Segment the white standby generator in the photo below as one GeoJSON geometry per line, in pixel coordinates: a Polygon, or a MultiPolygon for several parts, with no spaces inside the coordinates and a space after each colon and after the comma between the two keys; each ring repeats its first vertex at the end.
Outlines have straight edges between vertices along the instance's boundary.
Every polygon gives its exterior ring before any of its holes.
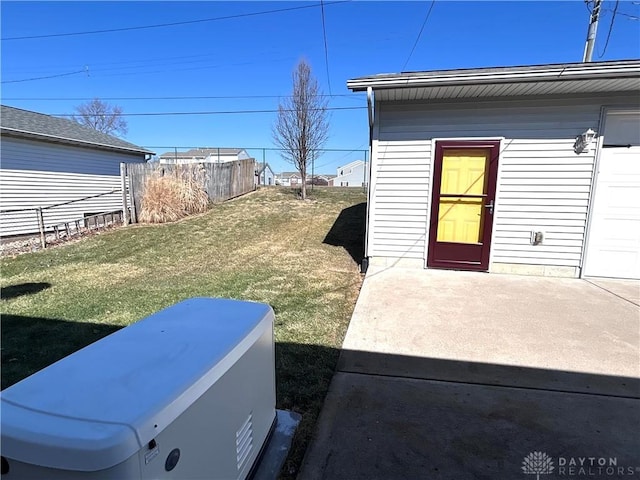
{"type": "Polygon", "coordinates": [[[249,475],[275,423],[274,312],[267,304],[208,298],[194,298],[174,305],[114,333],[59,361],[1,392],[1,450],[3,479],[93,479],[224,479],[244,479],[249,475]]]}

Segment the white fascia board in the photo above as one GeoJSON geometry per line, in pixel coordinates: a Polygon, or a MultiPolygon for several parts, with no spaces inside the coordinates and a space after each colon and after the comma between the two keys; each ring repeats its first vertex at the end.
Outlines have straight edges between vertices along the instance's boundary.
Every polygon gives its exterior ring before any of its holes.
{"type": "Polygon", "coordinates": [[[452,86],[474,84],[487,84],[556,81],[565,80],[612,79],[634,77],[640,77],[640,62],[635,62],[631,64],[602,66],[595,67],[588,64],[564,67],[558,66],[553,68],[533,70],[529,69],[482,72],[463,70],[434,75],[427,72],[415,74],[403,74],[384,76],[365,77],[349,80],[346,86],[353,91],[365,91],[367,87],[380,88],[414,87],[427,86],[452,86]]]}

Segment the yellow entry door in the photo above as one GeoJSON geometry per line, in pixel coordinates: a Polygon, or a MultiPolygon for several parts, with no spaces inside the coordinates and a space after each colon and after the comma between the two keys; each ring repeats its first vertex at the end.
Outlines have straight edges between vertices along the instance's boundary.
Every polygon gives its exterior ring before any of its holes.
{"type": "Polygon", "coordinates": [[[437,242],[479,243],[481,238],[484,208],[486,177],[489,160],[489,149],[466,149],[454,150],[447,150],[443,153],[437,238],[437,242]]]}
{"type": "Polygon", "coordinates": [[[497,179],[497,171],[500,142],[495,140],[470,140],[468,141],[440,141],[436,143],[430,227],[427,263],[429,267],[481,270],[488,269],[494,203],[497,179]]]}

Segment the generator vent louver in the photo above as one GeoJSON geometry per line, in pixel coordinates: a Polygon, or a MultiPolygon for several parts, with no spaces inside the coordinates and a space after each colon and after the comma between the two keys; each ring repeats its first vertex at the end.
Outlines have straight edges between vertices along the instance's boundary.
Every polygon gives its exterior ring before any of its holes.
{"type": "Polygon", "coordinates": [[[237,467],[239,472],[243,470],[247,461],[250,457],[250,455],[253,450],[253,436],[252,413],[250,413],[248,417],[240,429],[239,429],[236,434],[237,467]]]}

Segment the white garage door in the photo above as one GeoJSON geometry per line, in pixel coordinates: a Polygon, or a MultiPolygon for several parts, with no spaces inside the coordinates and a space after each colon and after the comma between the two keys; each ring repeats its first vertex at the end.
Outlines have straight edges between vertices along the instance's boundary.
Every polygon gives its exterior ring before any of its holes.
{"type": "Polygon", "coordinates": [[[585,263],[584,274],[588,276],[640,279],[640,110],[632,111],[608,112],[605,124],[603,148],[600,156],[593,207],[585,263]]]}

